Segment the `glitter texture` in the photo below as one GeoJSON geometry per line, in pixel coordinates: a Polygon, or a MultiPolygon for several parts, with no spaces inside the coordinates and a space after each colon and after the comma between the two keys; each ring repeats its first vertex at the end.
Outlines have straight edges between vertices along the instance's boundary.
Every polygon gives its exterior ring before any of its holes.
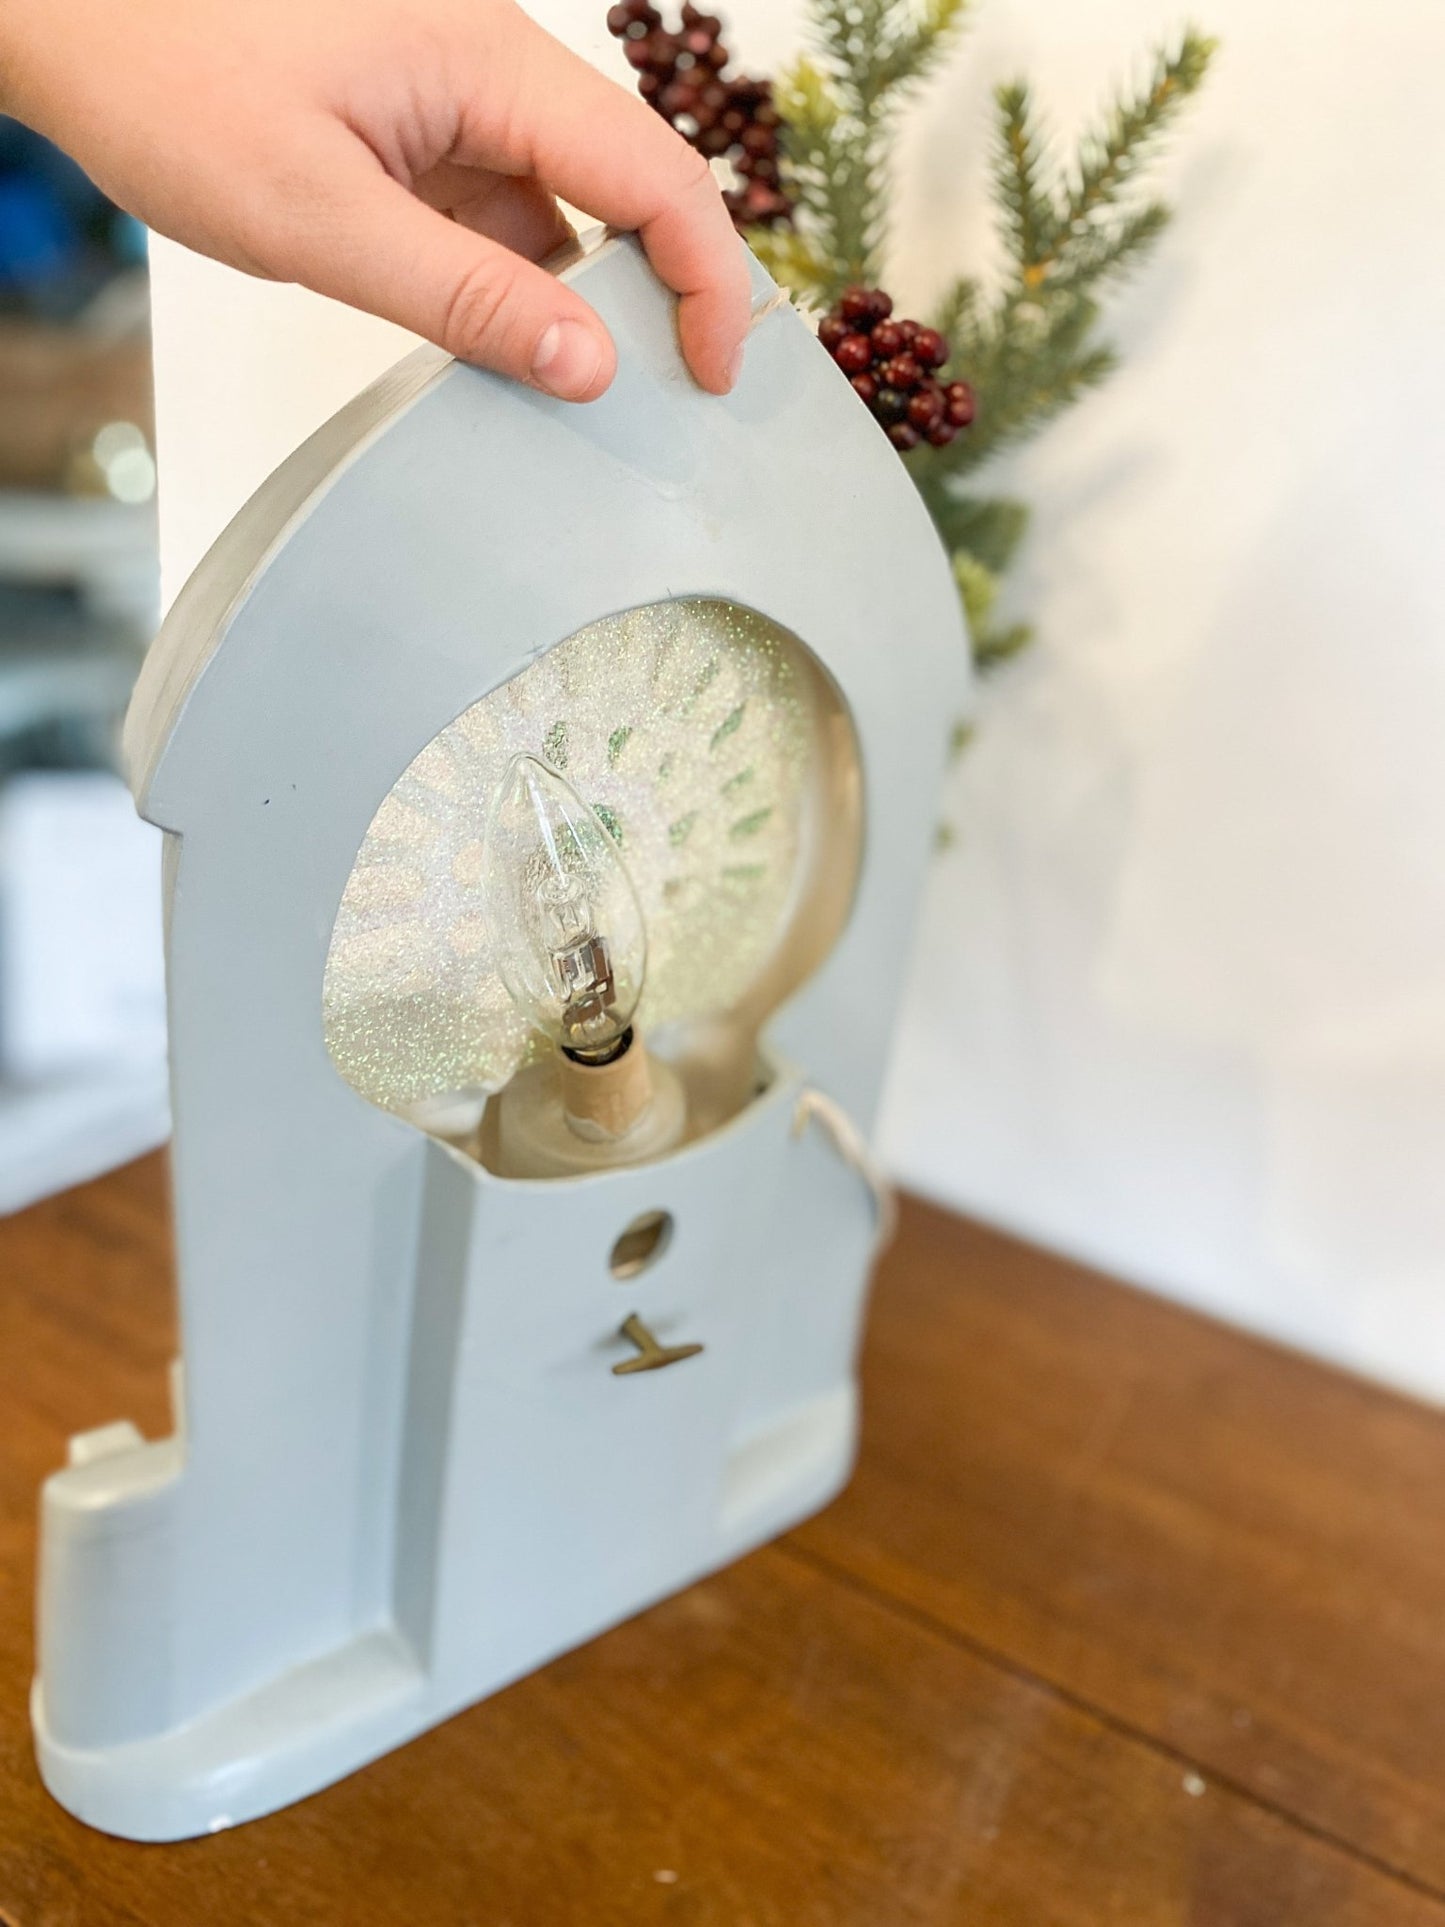
{"type": "Polygon", "coordinates": [[[514,754],[529,750],[563,773],[616,836],[638,892],[648,930],[650,968],[638,1020],[644,1024],[725,1011],[737,1004],[778,946],[793,898],[808,764],[816,725],[793,637],[757,614],[722,601],[695,599],[654,604],[591,624],[458,717],[419,754],[380,806],[358,854],[333,930],[323,989],[324,1034],[331,1056],[349,1084],[393,1110],[444,1091],[498,1089],[528,1055],[533,1038],[498,977],[478,890],[482,834],[497,785],[514,754]]]}

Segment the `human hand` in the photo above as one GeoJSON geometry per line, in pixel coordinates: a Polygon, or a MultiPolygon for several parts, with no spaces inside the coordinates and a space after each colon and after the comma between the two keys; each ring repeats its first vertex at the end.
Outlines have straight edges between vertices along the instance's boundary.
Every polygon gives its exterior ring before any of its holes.
{"type": "Polygon", "coordinates": [[[594,310],[535,263],[569,236],[555,195],[618,227],[638,230],[655,271],[679,294],[682,349],[699,383],[721,394],[734,382],[750,309],[745,256],[706,163],[648,107],[565,49],[509,0],[124,0],[5,0],[0,10],[0,105],[67,150],[111,198],[159,232],[252,274],[299,283],[399,323],[458,355],[570,400],[595,399],[615,373],[615,348],[594,310]]]}

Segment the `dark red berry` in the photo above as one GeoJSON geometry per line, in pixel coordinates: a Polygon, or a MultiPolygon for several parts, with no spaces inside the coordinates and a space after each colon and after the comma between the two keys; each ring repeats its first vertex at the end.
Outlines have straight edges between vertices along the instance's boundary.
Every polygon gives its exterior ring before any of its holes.
{"type": "Polygon", "coordinates": [[[908,420],[921,431],[926,431],[943,419],[945,412],[945,397],[935,382],[925,382],[910,398],[908,408],[908,420]]]}
{"type": "Polygon", "coordinates": [[[866,337],[860,334],[849,334],[834,350],[835,359],[844,372],[853,375],[867,371],[871,366],[873,358],[872,346],[866,337]]]}
{"type": "Polygon", "coordinates": [[[772,185],[759,181],[750,181],[741,193],[733,192],[723,197],[736,222],[744,226],[766,224],[787,219],[792,212],[792,205],[788,198],[772,185]]]}
{"type": "Polygon", "coordinates": [[[946,391],[948,418],[955,426],[964,427],[972,423],[976,413],[976,398],[973,388],[966,381],[956,381],[949,384],[946,391]]]}
{"type": "Polygon", "coordinates": [[[948,343],[938,330],[925,327],[918,330],[911,345],[911,350],[916,359],[927,369],[935,369],[941,367],[947,359],[950,351],[948,343]]]}
{"type": "Polygon", "coordinates": [[[963,381],[944,386],[933,372],[947,363],[951,348],[940,332],[912,320],[892,318],[892,303],[885,291],[857,286],[846,289],[819,328],[820,339],[849,377],[853,387],[900,453],[916,448],[926,438],[934,447],[944,447],[955,438],[963,416],[971,421],[974,405],[973,390],[963,381]]]}
{"type": "Polygon", "coordinates": [[[634,68],[651,70],[660,74],[671,74],[675,63],[670,37],[657,31],[625,40],[623,47],[624,56],[634,68]]]}
{"type": "Polygon", "coordinates": [[[924,369],[911,354],[903,353],[890,358],[880,370],[883,380],[890,386],[910,392],[924,379],[924,369]]]}
{"type": "Polygon", "coordinates": [[[723,77],[730,58],[719,18],[684,0],[679,30],[667,31],[652,0],[616,0],[606,14],[608,30],[621,40],[625,57],[636,72],[638,94],[704,157],[730,159],[738,179],[724,194],[724,201],[737,226],[774,225],[791,219],[794,207],[783,183],[779,155],[779,119],[769,80],[739,75],[723,77]]]}
{"type": "Polygon", "coordinates": [[[873,404],[874,415],[884,426],[891,426],[902,422],[906,412],[907,397],[899,390],[886,386],[880,386],[873,404]]]}

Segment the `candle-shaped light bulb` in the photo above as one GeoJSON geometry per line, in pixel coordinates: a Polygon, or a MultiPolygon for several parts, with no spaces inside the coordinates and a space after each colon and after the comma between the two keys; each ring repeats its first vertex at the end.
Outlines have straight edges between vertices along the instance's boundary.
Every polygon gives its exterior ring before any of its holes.
{"type": "Polygon", "coordinates": [[[582,1063],[604,1063],[623,1046],[642,990],[646,964],[646,934],[638,898],[617,844],[598,816],[557,772],[532,755],[520,754],[511,761],[494,799],[486,834],[483,885],[499,973],[511,997],[538,1029],[582,1063]]]}

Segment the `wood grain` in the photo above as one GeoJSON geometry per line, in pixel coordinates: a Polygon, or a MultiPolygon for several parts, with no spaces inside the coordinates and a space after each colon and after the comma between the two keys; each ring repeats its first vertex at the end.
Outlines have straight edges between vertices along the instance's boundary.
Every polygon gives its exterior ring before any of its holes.
{"type": "MultiPolygon", "coordinates": [[[[1154,1555],[1163,1521],[1198,1508],[1173,1447],[1141,1453],[1126,1485],[1157,1533],[1113,1542],[1110,1604],[1078,1646],[1105,1691],[1094,1705],[1071,1675],[1064,1691],[1029,1675],[1020,1628],[1051,1637],[1064,1675],[1082,1556],[1074,1536],[1134,1419],[1141,1377],[1193,1383],[1211,1410],[1240,1413],[1230,1348],[1256,1347],[912,1207],[875,1318],[869,1438],[856,1495],[813,1526],[597,1641],[312,1800],[232,1834],[160,1849],[109,1840],[78,1825],[48,1799],[35,1776],[23,1703],[30,1665],[34,1489],[72,1431],[127,1415],[152,1432],[165,1426],[164,1369],[173,1344],[160,1164],[154,1159],[0,1225],[0,1355],[11,1368],[11,1395],[0,1455],[0,1919],[17,1927],[414,1927],[648,1927],[954,1927],[1445,1927],[1445,1905],[1402,1865],[1396,1874],[1302,1826],[1276,1795],[1236,1789],[1197,1769],[1170,1720],[1128,1727],[1141,1706],[1193,1703],[1154,1670],[1173,1646],[1154,1622],[1180,1607],[1166,1574],[1118,1566],[1125,1549],[1154,1555]],[[1113,1330],[1111,1361],[1132,1360],[1128,1394],[1092,1405],[1093,1431],[1072,1428],[1068,1404],[1086,1338],[1113,1330]],[[1025,1340],[1027,1289],[1093,1301],[1025,1340]],[[991,1622],[1017,1650],[990,1652],[969,1601],[1012,1600],[991,1622]],[[1198,1382],[1174,1355],[1219,1341],[1198,1382]],[[1051,1630],[1047,1570],[1054,1559],[1061,1625],[1051,1630]],[[1038,1460],[1028,1477],[1014,1461],[1032,1435],[1038,1460]]],[[[1271,1667],[1263,1649],[1247,1662],[1237,1642],[1268,1641],[1276,1671],[1274,1721],[1300,1655],[1274,1644],[1270,1617],[1221,1560],[1214,1605],[1197,1615],[1222,1678],[1271,1667]]],[[[1214,1500],[1234,1524],[1213,1528],[1222,1553],[1259,1510],[1275,1519],[1313,1508],[1236,1467],[1214,1500]]],[[[1360,1389],[1265,1352],[1330,1398],[1360,1389]]],[[[1323,1549],[1306,1533],[1303,1554],[1277,1542],[1265,1577],[1323,1549]]],[[[1332,1582],[1367,1612],[1365,1575],[1339,1571],[1332,1582]]],[[[1303,1380],[1280,1409],[1298,1427],[1311,1403],[1303,1380]]],[[[1428,1416],[1385,1399],[1407,1431],[1428,1416]]],[[[1331,1754],[1363,1779],[1364,1754],[1331,1754]]],[[[1374,1602],[1387,1615],[1397,1563],[1374,1602]]],[[[1211,1675],[1202,1657],[1188,1675],[1204,1691],[1211,1675]]]]}
{"type": "Polygon", "coordinates": [[[881,1278],[864,1374],[867,1440],[859,1476],[842,1501],[799,1535],[813,1554],[1179,1753],[1260,1799],[1440,1888],[1445,1880],[1445,1415],[1216,1324],[918,1203],[909,1205],[903,1235],[881,1278]]]}

